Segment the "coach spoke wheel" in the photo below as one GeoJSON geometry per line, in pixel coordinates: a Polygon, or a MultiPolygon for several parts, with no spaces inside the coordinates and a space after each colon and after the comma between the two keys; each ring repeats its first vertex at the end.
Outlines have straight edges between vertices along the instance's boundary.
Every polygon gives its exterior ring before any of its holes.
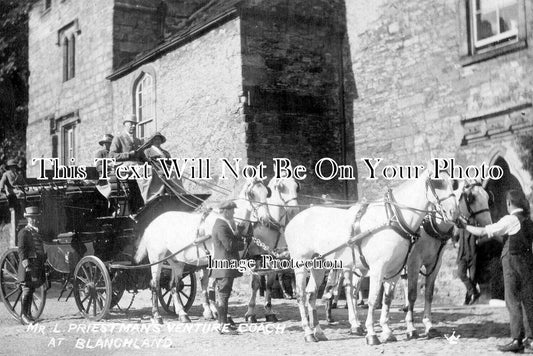
{"type": "MultiPolygon", "coordinates": [[[[196,276],[194,272],[186,272],[176,284],[177,295],[184,308],[187,313],[193,305],[196,294],[196,276]]],[[[171,290],[172,286],[172,281],[174,281],[172,270],[169,267],[163,266],[160,280],[160,284],[158,293],[159,301],[166,312],[170,314],[175,314],[174,302],[172,296],[171,290]]]]}
{"type": "Polygon", "coordinates": [[[94,256],[84,256],[77,265],[74,274],[74,295],[78,309],[85,318],[96,321],[106,317],[111,307],[113,296],[113,290],[110,275],[104,263],[98,258],[94,256]]]}
{"type": "MultiPolygon", "coordinates": [[[[19,261],[18,252],[19,251],[15,248],[5,251],[0,258],[0,299],[3,303],[13,318],[20,321],[22,310],[21,306],[22,302],[22,288],[18,276],[19,261]]],[[[33,295],[31,314],[34,319],[37,319],[43,312],[46,300],[46,292],[45,283],[43,285],[36,289],[33,295]]]]}

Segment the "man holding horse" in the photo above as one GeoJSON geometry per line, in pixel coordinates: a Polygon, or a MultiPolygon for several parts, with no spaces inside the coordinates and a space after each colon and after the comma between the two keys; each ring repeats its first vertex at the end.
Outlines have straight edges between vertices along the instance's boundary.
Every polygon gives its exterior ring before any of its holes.
{"type": "MultiPolygon", "coordinates": [[[[239,251],[244,250],[244,242],[238,235],[235,223],[233,218],[236,205],[233,201],[226,201],[219,205],[220,217],[215,221],[212,232],[212,236],[214,247],[214,260],[240,260],[239,251]]],[[[222,334],[237,334],[237,332],[231,328],[228,322],[228,303],[233,284],[235,278],[243,275],[236,269],[212,269],[210,273],[210,277],[215,279],[216,287],[216,299],[218,314],[218,318],[220,325],[218,330],[222,334]]]]}
{"type": "Polygon", "coordinates": [[[465,230],[477,236],[486,236],[490,238],[496,238],[504,243],[501,256],[503,269],[505,294],[506,303],[510,316],[511,335],[513,339],[509,344],[498,346],[499,350],[505,352],[523,352],[524,325],[523,320],[524,314],[529,324],[526,330],[533,330],[533,254],[532,250],[533,236],[533,223],[529,217],[529,204],[522,192],[515,190],[509,190],[506,196],[506,202],[509,215],[504,216],[496,223],[480,227],[476,227],[468,225],[463,226],[465,230]]]}

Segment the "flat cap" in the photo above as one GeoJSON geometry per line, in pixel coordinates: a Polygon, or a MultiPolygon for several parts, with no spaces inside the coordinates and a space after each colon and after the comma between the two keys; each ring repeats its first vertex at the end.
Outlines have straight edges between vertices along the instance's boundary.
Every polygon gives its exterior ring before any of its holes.
{"type": "Polygon", "coordinates": [[[230,199],[219,204],[218,208],[222,210],[225,209],[234,209],[238,206],[232,201],[230,199]]]}

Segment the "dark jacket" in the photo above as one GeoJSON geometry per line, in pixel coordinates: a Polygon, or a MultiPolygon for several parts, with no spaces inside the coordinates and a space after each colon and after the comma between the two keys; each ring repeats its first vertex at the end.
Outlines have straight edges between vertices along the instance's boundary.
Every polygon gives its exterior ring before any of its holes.
{"type": "Polygon", "coordinates": [[[137,157],[130,155],[130,151],[137,150],[143,143],[141,140],[135,137],[131,138],[128,134],[124,132],[114,137],[110,147],[109,158],[115,158],[117,162],[131,161],[135,161],[143,157],[137,157]]]}
{"type": "MultiPolygon", "coordinates": [[[[217,219],[213,227],[212,236],[214,247],[214,253],[213,260],[217,261],[224,260],[232,261],[233,260],[240,261],[239,251],[244,249],[244,243],[242,239],[234,234],[231,228],[225,220],[221,219],[217,219]]],[[[210,273],[210,277],[215,278],[238,277],[243,275],[236,269],[211,269],[210,273]]]]}
{"type": "Polygon", "coordinates": [[[46,258],[44,247],[40,234],[34,229],[28,226],[26,226],[18,232],[18,244],[19,264],[18,277],[21,282],[25,282],[26,285],[31,282],[32,286],[36,288],[42,284],[45,279],[44,277],[45,269],[44,265],[46,258]],[[24,260],[29,260],[30,273],[27,273],[23,265],[24,260]]]}
{"type": "MultiPolygon", "coordinates": [[[[94,158],[108,158],[109,154],[109,152],[107,149],[103,148],[96,152],[94,158]]],[[[102,175],[102,162],[101,160],[96,163],[96,169],[100,176],[102,175]]]]}
{"type": "Polygon", "coordinates": [[[459,231],[459,236],[458,240],[459,244],[457,259],[458,263],[460,260],[471,261],[476,258],[477,252],[476,237],[465,230],[459,231]]]}

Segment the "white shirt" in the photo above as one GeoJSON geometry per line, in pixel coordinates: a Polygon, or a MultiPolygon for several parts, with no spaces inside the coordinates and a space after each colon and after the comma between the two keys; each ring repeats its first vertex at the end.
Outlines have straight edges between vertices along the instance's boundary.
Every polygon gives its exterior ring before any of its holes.
{"type": "Polygon", "coordinates": [[[511,235],[515,234],[520,230],[521,226],[518,217],[513,214],[524,211],[521,209],[516,209],[512,211],[511,210],[510,214],[503,217],[497,222],[493,224],[486,225],[485,228],[488,237],[491,238],[495,236],[511,235]]]}

